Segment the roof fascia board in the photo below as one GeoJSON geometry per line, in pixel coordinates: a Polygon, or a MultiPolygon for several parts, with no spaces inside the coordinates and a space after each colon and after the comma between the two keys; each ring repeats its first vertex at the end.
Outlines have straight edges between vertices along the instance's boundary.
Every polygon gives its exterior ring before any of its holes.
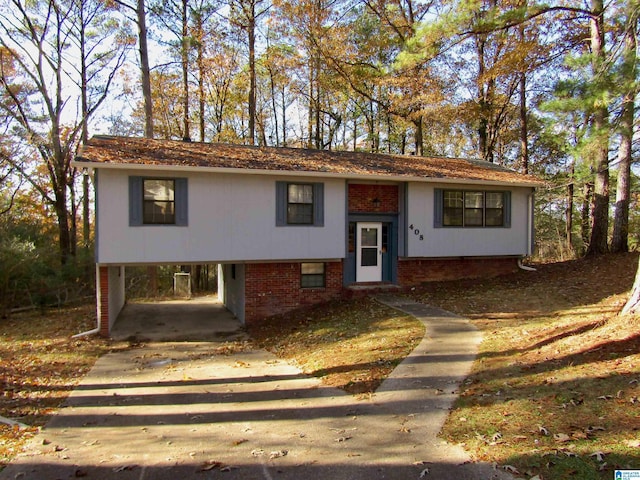
{"type": "Polygon", "coordinates": [[[77,158],[71,162],[73,166],[81,168],[94,169],[139,170],[145,170],[155,172],[199,172],[250,175],[257,175],[287,177],[337,178],[350,180],[408,182],[459,184],[483,185],[496,186],[537,187],[541,188],[542,184],[534,181],[530,182],[509,182],[494,180],[484,180],[460,178],[422,177],[395,175],[385,175],[305,171],[254,169],[219,167],[209,167],[186,165],[127,164],[119,163],[108,163],[85,161],[77,158]]]}

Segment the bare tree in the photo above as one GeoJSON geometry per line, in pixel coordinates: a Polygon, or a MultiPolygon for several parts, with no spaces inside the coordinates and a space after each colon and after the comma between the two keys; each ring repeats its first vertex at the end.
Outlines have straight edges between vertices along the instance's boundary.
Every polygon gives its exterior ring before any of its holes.
{"type": "MultiPolygon", "coordinates": [[[[0,86],[4,98],[0,106],[4,115],[12,124],[11,141],[19,147],[20,155],[9,156],[6,160],[42,197],[53,209],[57,217],[60,259],[63,265],[75,254],[75,240],[72,225],[75,220],[68,210],[70,187],[75,181],[75,172],[70,164],[87,123],[105,99],[117,71],[124,60],[124,50],[118,42],[110,43],[107,50],[94,38],[95,46],[82,50],[79,43],[87,39],[78,34],[86,27],[79,27],[78,7],[84,8],[90,4],[80,0],[62,5],[53,0],[26,2],[22,0],[10,0],[0,11],[0,86]],[[86,76],[78,75],[74,57],[69,52],[75,48],[78,55],[85,55],[86,76]],[[26,159],[36,154],[44,169],[34,169],[26,159]],[[74,107],[83,102],[79,116],[74,107]],[[86,97],[80,93],[85,89],[86,97]]],[[[106,34],[109,40],[114,40],[113,35],[106,34]]]]}

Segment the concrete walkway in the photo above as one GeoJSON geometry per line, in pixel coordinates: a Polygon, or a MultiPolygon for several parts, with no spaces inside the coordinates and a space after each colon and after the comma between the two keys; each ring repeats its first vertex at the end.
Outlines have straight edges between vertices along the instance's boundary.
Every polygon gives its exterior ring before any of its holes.
{"type": "Polygon", "coordinates": [[[102,357],[26,451],[0,474],[0,480],[19,479],[175,479],[292,480],[309,479],[330,480],[415,479],[422,478],[461,480],[508,479],[513,477],[486,464],[471,463],[463,450],[436,438],[460,385],[470,368],[481,335],[464,319],[398,297],[380,297],[380,301],[411,314],[425,322],[428,331],[424,339],[371,398],[359,399],[324,385],[267,352],[249,348],[242,338],[203,341],[153,342],[102,357]]]}

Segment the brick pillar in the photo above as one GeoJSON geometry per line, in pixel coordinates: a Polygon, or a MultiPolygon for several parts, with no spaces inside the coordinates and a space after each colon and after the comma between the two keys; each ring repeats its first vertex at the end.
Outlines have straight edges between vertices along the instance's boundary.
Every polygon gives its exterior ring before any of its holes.
{"type": "Polygon", "coordinates": [[[104,337],[109,337],[110,332],[109,311],[109,267],[100,265],[98,275],[99,282],[98,301],[98,312],[100,328],[100,335],[104,337]]]}

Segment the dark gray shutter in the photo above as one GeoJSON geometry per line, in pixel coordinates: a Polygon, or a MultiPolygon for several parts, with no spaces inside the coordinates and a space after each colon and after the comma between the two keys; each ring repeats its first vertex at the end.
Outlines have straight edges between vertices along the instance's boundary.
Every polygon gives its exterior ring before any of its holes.
{"type": "Polygon", "coordinates": [[[276,226],[285,226],[287,223],[287,182],[277,181],[276,184],[276,226]]]}
{"type": "Polygon", "coordinates": [[[188,226],[188,178],[175,178],[175,225],[180,226],[188,226]]]}
{"type": "Polygon", "coordinates": [[[505,191],[504,194],[504,207],[503,205],[504,210],[503,214],[504,216],[504,228],[511,228],[511,191],[505,191]]]}
{"type": "Polygon", "coordinates": [[[143,224],[143,182],[142,177],[136,176],[129,176],[129,226],[139,226],[143,224]]]}
{"type": "Polygon", "coordinates": [[[434,228],[443,228],[443,220],[444,190],[435,188],[434,191],[434,228]]]}
{"type": "Polygon", "coordinates": [[[314,226],[324,226],[324,183],[313,183],[314,209],[314,226]]]}

